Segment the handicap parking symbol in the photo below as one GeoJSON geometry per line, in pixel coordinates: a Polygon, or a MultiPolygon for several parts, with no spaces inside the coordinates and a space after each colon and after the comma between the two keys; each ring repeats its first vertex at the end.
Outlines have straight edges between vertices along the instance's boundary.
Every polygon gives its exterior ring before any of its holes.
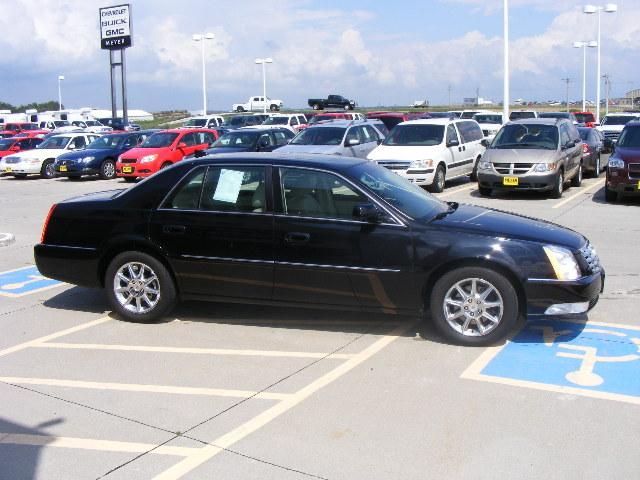
{"type": "Polygon", "coordinates": [[[465,378],[587,396],[640,404],[640,327],[615,325],[599,322],[582,322],[542,320],[529,322],[516,336],[501,347],[491,347],[461,375],[465,378]]]}
{"type": "Polygon", "coordinates": [[[41,276],[35,265],[14,270],[0,273],[0,296],[11,297],[19,297],[43,291],[63,284],[64,283],[41,276]]]}

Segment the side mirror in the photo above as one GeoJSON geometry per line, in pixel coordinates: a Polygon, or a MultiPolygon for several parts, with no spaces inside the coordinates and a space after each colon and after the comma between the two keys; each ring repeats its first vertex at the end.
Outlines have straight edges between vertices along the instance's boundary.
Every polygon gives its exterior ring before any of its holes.
{"type": "Polygon", "coordinates": [[[448,140],[446,144],[447,147],[454,147],[459,146],[459,141],[454,139],[452,140],[448,140]]]}
{"type": "Polygon", "coordinates": [[[377,141],[377,144],[380,145],[382,144],[383,141],[384,140],[379,138],[377,141]]]}
{"type": "Polygon", "coordinates": [[[187,144],[183,142],[180,142],[177,146],[178,149],[182,149],[187,148],[187,144]]]}
{"type": "Polygon", "coordinates": [[[358,220],[363,221],[369,223],[376,223],[379,221],[380,215],[378,210],[374,204],[370,203],[365,203],[354,206],[352,215],[354,220],[358,220]]]}
{"type": "Polygon", "coordinates": [[[482,139],[481,142],[480,142],[483,147],[488,148],[489,144],[489,143],[487,139],[482,139]]]}
{"type": "Polygon", "coordinates": [[[356,138],[348,138],[346,142],[346,146],[355,146],[360,144],[360,140],[356,138]]]}

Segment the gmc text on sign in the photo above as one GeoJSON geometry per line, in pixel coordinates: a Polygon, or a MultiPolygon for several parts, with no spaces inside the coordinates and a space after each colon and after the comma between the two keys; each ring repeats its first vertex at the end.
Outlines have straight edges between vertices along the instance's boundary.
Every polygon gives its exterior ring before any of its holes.
{"type": "Polygon", "coordinates": [[[130,6],[129,4],[115,6],[102,8],[99,9],[99,15],[101,39],[101,49],[121,49],[131,46],[131,34],[130,11],[130,6]]]}

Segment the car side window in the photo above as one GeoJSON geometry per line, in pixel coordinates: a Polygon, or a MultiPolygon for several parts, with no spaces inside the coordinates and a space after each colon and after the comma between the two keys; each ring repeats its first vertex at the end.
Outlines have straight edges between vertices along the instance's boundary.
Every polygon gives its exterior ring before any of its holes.
{"type": "Polygon", "coordinates": [[[83,148],[86,144],[86,142],[85,137],[81,136],[77,137],[72,140],[69,146],[70,149],[74,148],[76,149],[83,148]]]}
{"type": "Polygon", "coordinates": [[[370,141],[375,141],[377,142],[380,138],[380,137],[375,129],[371,126],[368,125],[363,127],[364,128],[366,132],[368,132],[371,139],[370,141]]]}
{"type": "Polygon", "coordinates": [[[164,203],[161,208],[167,209],[188,210],[198,210],[204,177],[206,168],[201,168],[188,175],[178,187],[164,203]]]}
{"type": "Polygon", "coordinates": [[[479,140],[483,138],[482,132],[477,123],[470,121],[465,121],[461,122],[458,122],[457,125],[463,143],[467,143],[479,140]]]}
{"type": "Polygon", "coordinates": [[[367,198],[338,176],[330,173],[304,169],[288,168],[281,168],[280,173],[283,209],[285,214],[299,216],[353,220],[353,210],[356,205],[370,202],[367,198]]]}
{"type": "Polygon", "coordinates": [[[200,206],[200,210],[226,212],[241,212],[262,213],[266,211],[265,167],[249,167],[232,165],[225,167],[210,167],[206,176],[200,206]]]}
{"type": "Polygon", "coordinates": [[[561,146],[565,145],[570,141],[570,137],[568,129],[566,125],[562,124],[559,129],[560,131],[560,142],[561,146]]]}
{"type": "Polygon", "coordinates": [[[367,143],[375,141],[375,139],[371,136],[371,132],[369,132],[366,128],[362,127],[358,127],[359,132],[362,139],[362,143],[367,143]]]}
{"type": "Polygon", "coordinates": [[[196,141],[196,137],[195,133],[188,133],[178,142],[180,143],[184,143],[189,147],[197,145],[196,141]]]}
{"type": "Polygon", "coordinates": [[[285,145],[287,144],[289,139],[283,131],[276,131],[272,133],[275,140],[275,145],[280,146],[285,145]]]}
{"type": "Polygon", "coordinates": [[[449,124],[447,127],[446,132],[446,142],[448,143],[452,141],[459,141],[457,132],[453,124],[449,124]]]}
{"type": "Polygon", "coordinates": [[[349,142],[353,139],[360,141],[360,136],[359,138],[357,127],[353,127],[349,129],[345,138],[344,145],[348,146],[349,142]]]}
{"type": "Polygon", "coordinates": [[[297,117],[291,117],[290,120],[289,124],[293,126],[299,124],[297,117]]]}
{"type": "Polygon", "coordinates": [[[134,147],[137,143],[138,138],[134,135],[127,137],[123,145],[123,148],[125,148],[129,149],[134,147]]]}

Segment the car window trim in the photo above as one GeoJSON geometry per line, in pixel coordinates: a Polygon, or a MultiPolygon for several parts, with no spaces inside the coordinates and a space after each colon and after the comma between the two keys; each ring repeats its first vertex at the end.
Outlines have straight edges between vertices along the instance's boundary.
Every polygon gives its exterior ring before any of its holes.
{"type": "Polygon", "coordinates": [[[273,164],[273,168],[278,180],[277,182],[274,181],[273,197],[281,199],[282,192],[281,189],[281,183],[280,168],[298,169],[314,171],[336,175],[347,183],[366,198],[383,210],[397,223],[391,223],[383,222],[372,224],[372,223],[349,219],[342,219],[330,217],[317,217],[289,215],[285,213],[281,200],[279,200],[278,207],[283,211],[277,212],[274,204],[274,216],[288,218],[313,219],[325,220],[368,225],[397,226],[407,228],[407,225],[385,205],[358,186],[352,181],[340,173],[335,171],[312,167],[297,166],[273,164]]]}

